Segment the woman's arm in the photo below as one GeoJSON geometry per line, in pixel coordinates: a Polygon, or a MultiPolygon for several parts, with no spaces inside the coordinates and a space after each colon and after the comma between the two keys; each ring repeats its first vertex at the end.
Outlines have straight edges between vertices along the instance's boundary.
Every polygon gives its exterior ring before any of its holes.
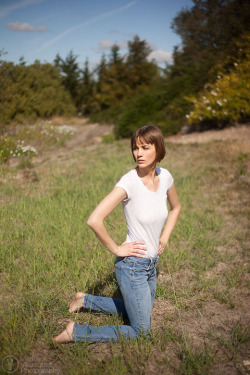
{"type": "Polygon", "coordinates": [[[158,251],[158,254],[161,254],[164,250],[166,246],[170,236],[176,224],[179,215],[181,210],[181,206],[178,197],[174,184],[173,184],[169,191],[168,192],[168,199],[170,206],[170,210],[165,227],[161,235],[160,240],[158,251]]]}
{"type": "Polygon", "coordinates": [[[115,187],[112,192],[107,195],[99,204],[92,213],[87,221],[87,225],[91,227],[91,228],[102,243],[113,253],[118,256],[134,256],[141,257],[145,254],[146,248],[143,241],[136,241],[129,243],[125,243],[120,246],[117,245],[109,235],[104,225],[104,221],[110,214],[123,200],[127,198],[125,190],[119,187],[115,187]]]}

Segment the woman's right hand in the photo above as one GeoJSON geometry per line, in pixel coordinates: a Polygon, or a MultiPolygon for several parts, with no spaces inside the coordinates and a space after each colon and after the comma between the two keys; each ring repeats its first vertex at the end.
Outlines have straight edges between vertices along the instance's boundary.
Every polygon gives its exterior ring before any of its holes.
{"type": "Polygon", "coordinates": [[[139,257],[143,257],[145,254],[147,250],[144,241],[132,241],[134,242],[125,243],[127,242],[124,243],[120,246],[118,246],[118,251],[114,254],[120,257],[133,256],[139,257]]]}

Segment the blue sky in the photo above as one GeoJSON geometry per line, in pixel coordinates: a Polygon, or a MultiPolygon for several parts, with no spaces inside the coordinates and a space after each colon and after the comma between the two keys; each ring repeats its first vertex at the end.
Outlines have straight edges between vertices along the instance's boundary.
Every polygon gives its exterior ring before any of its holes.
{"type": "Polygon", "coordinates": [[[155,58],[160,65],[171,61],[171,55],[174,46],[180,44],[181,40],[170,28],[172,20],[182,8],[189,8],[193,5],[192,0],[0,0],[0,48],[8,53],[2,59],[17,63],[22,55],[28,64],[32,63],[37,59],[43,62],[53,62],[57,52],[64,59],[71,49],[78,57],[77,61],[82,67],[87,57],[91,68],[94,68],[104,52],[107,56],[113,43],[117,43],[121,48],[120,52],[123,56],[127,51],[127,42],[137,34],[141,39],[147,40],[153,50],[150,57],[155,58]]]}

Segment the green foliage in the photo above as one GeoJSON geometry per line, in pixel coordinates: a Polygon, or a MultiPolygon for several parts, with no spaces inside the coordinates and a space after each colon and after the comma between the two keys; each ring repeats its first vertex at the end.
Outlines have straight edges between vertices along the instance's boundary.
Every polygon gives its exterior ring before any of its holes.
{"type": "MultiPolygon", "coordinates": [[[[232,86],[227,105],[229,109],[221,108],[221,99],[213,100],[215,108],[211,107],[211,112],[204,117],[207,126],[222,126],[231,121],[247,119],[249,111],[248,96],[247,91],[249,83],[248,73],[249,66],[240,66],[241,62],[246,59],[246,43],[240,49],[239,44],[245,34],[249,32],[249,17],[250,9],[249,2],[236,0],[230,1],[201,0],[195,1],[193,7],[181,11],[174,20],[172,27],[182,38],[182,48],[176,47],[173,54],[173,64],[166,69],[165,75],[159,77],[157,85],[155,85],[157,74],[154,70],[156,66],[152,67],[146,60],[150,49],[145,42],[136,37],[129,44],[129,54],[126,61],[127,76],[125,79],[133,95],[132,99],[128,98],[130,91],[124,92],[122,98],[124,104],[120,109],[120,113],[118,117],[113,110],[109,112],[115,123],[115,131],[116,137],[128,137],[136,128],[147,123],[153,122],[161,126],[165,134],[178,132],[182,126],[187,124],[186,114],[193,110],[193,98],[206,96],[203,92],[205,83],[212,93],[214,86],[218,87],[217,76],[230,76],[227,84],[232,86]],[[234,63],[238,63],[237,77],[230,73],[234,63]],[[138,90],[137,84],[144,81],[144,90],[138,90]],[[219,112],[219,116],[215,116],[215,111],[219,112]],[[150,80],[150,75],[155,78],[150,80]]],[[[118,87],[123,87],[120,79],[116,88],[116,77],[114,73],[112,83],[100,95],[101,99],[105,98],[106,108],[115,107],[120,99],[111,98],[111,88],[118,93],[118,87]]],[[[204,116],[197,110],[197,116],[191,112],[189,121],[193,115],[196,121],[204,116]]],[[[221,93],[225,94],[226,87],[221,87],[221,93]]],[[[222,80],[219,86],[226,83],[222,80]]],[[[111,71],[105,70],[108,75],[111,71]]],[[[216,95],[212,99],[216,99],[216,95]]]]}
{"type": "Polygon", "coordinates": [[[215,126],[221,126],[225,124],[248,119],[250,115],[249,86],[250,88],[250,64],[249,59],[233,63],[235,68],[231,70],[230,74],[218,74],[216,82],[213,84],[209,84],[205,85],[205,89],[199,92],[198,98],[189,98],[189,100],[194,102],[194,108],[186,117],[188,118],[189,124],[201,124],[201,127],[206,125],[207,123],[212,124],[215,126]]]}
{"type": "Polygon", "coordinates": [[[177,133],[183,125],[202,123],[202,127],[223,126],[230,122],[245,120],[249,117],[249,103],[248,99],[249,81],[249,65],[245,62],[249,56],[249,33],[250,2],[246,0],[193,0],[193,6],[181,10],[173,20],[172,28],[181,37],[182,45],[173,49],[173,63],[164,70],[159,68],[154,61],[149,61],[150,45],[136,35],[128,44],[128,55],[121,56],[118,44],[113,45],[108,56],[103,55],[96,69],[91,72],[86,58],[84,69],[80,69],[76,56],[71,50],[64,60],[58,53],[54,61],[54,66],[37,62],[27,68],[22,57],[18,66],[0,60],[0,122],[7,123],[14,121],[33,120],[39,117],[46,117],[56,114],[72,114],[75,110],[100,122],[107,122],[115,124],[115,137],[128,137],[139,126],[152,122],[160,126],[165,134],[177,133]],[[194,111],[192,104],[196,99],[194,111]]]}
{"type": "Polygon", "coordinates": [[[123,111],[119,118],[116,122],[115,127],[115,133],[116,137],[129,137],[138,127],[143,125],[147,123],[151,123],[155,122],[158,112],[162,105],[164,99],[161,95],[157,95],[150,93],[145,93],[126,103],[124,107],[123,111]]]}
{"type": "MultiPolygon", "coordinates": [[[[174,19],[172,25],[173,30],[182,38],[181,64],[186,64],[191,63],[200,68],[205,75],[207,81],[211,76],[211,69],[213,70],[214,65],[223,64],[228,55],[234,55],[237,51],[237,42],[243,34],[250,32],[249,23],[250,5],[248,0],[200,0],[194,2],[193,8],[187,9],[183,9],[174,19]]],[[[181,63],[176,59],[180,56],[174,56],[174,71],[181,63]]]]}
{"type": "Polygon", "coordinates": [[[114,143],[115,139],[114,140],[114,135],[112,134],[106,134],[102,136],[102,142],[106,144],[109,144],[114,143]]]}
{"type": "Polygon", "coordinates": [[[79,93],[78,106],[79,110],[88,115],[94,109],[95,105],[93,97],[94,89],[94,81],[92,77],[92,73],[90,73],[89,68],[89,64],[88,59],[86,59],[84,67],[82,79],[80,82],[79,93]]]}
{"type": "Polygon", "coordinates": [[[127,81],[130,86],[133,90],[142,85],[147,86],[152,85],[152,78],[157,75],[157,68],[155,64],[147,60],[148,57],[151,51],[151,49],[148,44],[145,40],[140,40],[140,38],[136,35],[133,40],[128,42],[128,50],[129,48],[128,56],[126,62],[127,77],[127,81]]]}
{"type": "Polygon", "coordinates": [[[62,59],[59,54],[57,54],[54,63],[58,70],[61,74],[61,80],[66,90],[70,93],[71,97],[76,105],[78,104],[78,100],[79,82],[80,72],[78,64],[76,61],[77,60],[77,56],[73,54],[73,53],[72,49],[67,55],[65,60],[62,59]]]}
{"type": "Polygon", "coordinates": [[[140,40],[139,36],[135,36],[133,40],[128,43],[129,52],[127,58],[119,56],[119,48],[115,43],[112,47],[108,62],[104,54],[96,70],[97,74],[96,91],[94,95],[95,107],[95,111],[102,111],[118,105],[122,102],[129,100],[132,95],[139,94],[150,86],[157,75],[157,69],[156,65],[148,61],[147,58],[151,50],[145,40],[140,40]]]}
{"type": "Polygon", "coordinates": [[[43,65],[38,61],[29,66],[22,65],[16,65],[2,61],[0,64],[0,77],[1,81],[0,90],[0,123],[7,124],[13,121],[18,122],[28,120],[33,121],[39,117],[48,117],[56,114],[61,115],[73,114],[75,110],[69,95],[63,88],[60,82],[60,76],[55,67],[48,63],[43,65]]]}

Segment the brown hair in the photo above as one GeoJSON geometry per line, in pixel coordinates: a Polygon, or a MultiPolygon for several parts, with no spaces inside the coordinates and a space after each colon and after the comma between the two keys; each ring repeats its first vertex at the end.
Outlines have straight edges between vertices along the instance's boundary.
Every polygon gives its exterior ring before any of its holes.
{"type": "Polygon", "coordinates": [[[159,162],[164,158],[165,154],[166,153],[164,140],[163,135],[161,131],[157,126],[153,125],[145,125],[135,131],[131,138],[131,147],[132,153],[133,155],[133,151],[136,147],[136,143],[138,139],[140,140],[144,140],[146,143],[155,145],[156,153],[156,158],[155,162],[159,162]]]}

